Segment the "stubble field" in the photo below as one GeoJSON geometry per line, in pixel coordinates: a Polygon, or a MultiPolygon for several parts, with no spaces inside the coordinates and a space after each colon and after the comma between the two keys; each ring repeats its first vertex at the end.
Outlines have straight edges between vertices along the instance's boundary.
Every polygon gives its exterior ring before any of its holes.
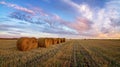
{"type": "Polygon", "coordinates": [[[82,40],[69,40],[64,43],[53,45],[49,46],[51,47],[46,48],[38,47],[40,48],[29,50],[31,51],[19,51],[16,46],[16,41],[18,40],[14,40],[0,39],[0,67],[120,67],[120,40],[94,40],[90,39],[82,40]]]}

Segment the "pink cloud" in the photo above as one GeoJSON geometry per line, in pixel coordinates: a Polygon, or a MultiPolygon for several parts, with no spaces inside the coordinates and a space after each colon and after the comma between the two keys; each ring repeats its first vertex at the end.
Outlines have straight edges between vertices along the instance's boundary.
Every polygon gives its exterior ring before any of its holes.
{"type": "Polygon", "coordinates": [[[90,29],[91,25],[90,26],[91,22],[90,21],[84,18],[78,18],[75,20],[76,21],[71,23],[67,25],[69,26],[69,27],[74,29],[79,32],[85,31],[90,29]]]}
{"type": "Polygon", "coordinates": [[[34,11],[31,10],[17,5],[15,4],[13,4],[2,1],[1,3],[0,1],[0,4],[5,5],[9,7],[11,7],[15,9],[19,10],[32,14],[34,14],[34,11]]]}
{"type": "Polygon", "coordinates": [[[37,15],[48,16],[48,15],[44,10],[39,7],[36,7],[30,6],[32,9],[37,15]]]}

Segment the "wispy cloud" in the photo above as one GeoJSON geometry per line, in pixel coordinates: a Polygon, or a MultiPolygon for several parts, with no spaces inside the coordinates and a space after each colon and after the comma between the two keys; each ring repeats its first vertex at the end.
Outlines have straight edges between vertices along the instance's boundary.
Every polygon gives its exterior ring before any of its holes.
{"type": "Polygon", "coordinates": [[[31,10],[21,6],[15,5],[17,4],[8,3],[4,1],[1,1],[0,4],[13,8],[21,11],[28,12],[26,13],[34,14],[34,11],[31,10]]]}
{"type": "Polygon", "coordinates": [[[42,23],[38,20],[40,19],[34,20],[33,21],[34,16],[30,14],[22,12],[13,12],[8,16],[11,18],[12,18],[24,21],[31,23],[39,24],[42,23]]]}
{"type": "Polygon", "coordinates": [[[79,32],[87,31],[87,30],[91,29],[92,22],[85,18],[77,18],[74,22],[67,24],[68,26],[78,31],[79,32]]]}
{"type": "Polygon", "coordinates": [[[84,3],[85,4],[80,4],[80,5],[76,3],[71,0],[63,0],[64,2],[68,4],[72,7],[76,9],[76,10],[81,16],[86,18],[90,20],[92,20],[93,16],[93,13],[91,9],[88,5],[84,3]]]}
{"type": "MultiPolygon", "coordinates": [[[[31,7],[30,5],[30,9],[24,8],[26,7],[18,6],[17,4],[13,4],[5,2],[4,1],[0,2],[0,4],[5,5],[9,7],[11,7],[15,9],[20,10],[20,11],[11,12],[9,15],[9,18],[14,18],[15,20],[19,20],[26,23],[30,23],[31,24],[27,25],[23,23],[23,27],[26,26],[25,30],[23,30],[23,29],[19,31],[22,33],[26,35],[31,35],[36,36],[33,34],[38,33],[48,33],[45,35],[49,34],[48,36],[53,34],[58,35],[63,34],[67,36],[68,35],[75,35],[76,37],[78,36],[95,37],[105,38],[110,37],[116,37],[116,38],[120,36],[120,19],[119,21],[120,15],[120,9],[119,7],[120,1],[113,1],[111,0],[105,3],[103,8],[96,7],[94,8],[87,4],[88,3],[83,3],[79,4],[75,2],[72,0],[61,0],[63,4],[62,5],[64,6],[64,4],[68,6],[66,7],[71,7],[71,9],[66,9],[66,11],[71,10],[72,10],[71,13],[73,13],[72,16],[75,12],[75,16],[72,19],[72,21],[69,21],[67,17],[67,20],[61,16],[63,15],[62,13],[58,14],[51,11],[46,11],[39,6],[40,7],[31,7]],[[32,32],[29,31],[34,31],[34,33],[32,32]]],[[[19,34],[19,32],[17,33],[15,33],[10,31],[8,31],[12,29],[11,28],[22,29],[14,26],[4,26],[4,25],[0,27],[2,29],[0,30],[5,30],[9,32],[7,33],[14,34],[19,34]]],[[[69,16],[68,14],[65,14],[64,17],[69,16]]],[[[61,4],[58,4],[60,5],[56,7],[59,7],[61,4]]],[[[61,8],[59,9],[60,11],[62,7],[61,5],[61,8]]],[[[5,21],[4,19],[3,21],[5,21]]],[[[19,24],[21,24],[20,22],[19,24]]],[[[16,31],[15,29],[14,31],[16,31]]]]}
{"type": "Polygon", "coordinates": [[[89,29],[90,31],[87,30],[88,33],[86,34],[91,34],[98,35],[95,37],[107,37],[105,38],[110,37],[119,37],[120,34],[117,32],[120,32],[120,19],[119,21],[120,15],[120,9],[119,7],[120,1],[110,1],[106,2],[103,8],[98,8],[100,7],[95,8],[91,7],[85,3],[81,4],[78,4],[74,2],[71,0],[61,0],[64,2],[67,4],[68,4],[75,9],[76,9],[76,11],[80,14],[79,16],[84,18],[88,18],[86,19],[92,22],[92,23],[90,26],[89,23],[85,23],[87,24],[85,25],[82,23],[78,21],[77,21],[72,24],[71,23],[71,27],[77,29],[81,34],[81,29],[85,30],[86,33],[86,29],[89,29]],[[117,35],[114,35],[115,34],[117,35]]]}
{"type": "Polygon", "coordinates": [[[73,34],[75,33],[71,30],[66,29],[68,28],[68,27],[64,25],[68,22],[66,22],[57,15],[55,14],[50,14],[43,12],[41,16],[41,12],[39,15],[39,13],[34,15],[35,16],[26,13],[20,12],[14,12],[10,14],[9,17],[12,18],[19,20],[25,21],[26,22],[31,23],[31,26],[29,29],[39,32],[49,33],[54,34],[73,34]],[[34,25],[32,24],[35,24],[35,27],[31,27],[34,25]],[[46,14],[48,16],[43,16],[46,14]]]}

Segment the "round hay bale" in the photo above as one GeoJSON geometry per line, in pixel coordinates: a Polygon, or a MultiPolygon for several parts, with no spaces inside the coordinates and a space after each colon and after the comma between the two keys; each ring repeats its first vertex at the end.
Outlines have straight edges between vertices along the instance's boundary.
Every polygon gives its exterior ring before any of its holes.
{"type": "Polygon", "coordinates": [[[39,38],[38,41],[38,47],[45,47],[45,38],[39,38]]]}
{"type": "Polygon", "coordinates": [[[61,38],[58,38],[58,44],[62,43],[61,42],[61,38]]]}
{"type": "Polygon", "coordinates": [[[60,43],[62,43],[62,38],[60,38],[60,43]]]}
{"type": "Polygon", "coordinates": [[[33,49],[38,47],[38,40],[37,39],[33,37],[34,38],[30,38],[30,46],[32,47],[29,47],[33,49]]]}
{"type": "Polygon", "coordinates": [[[63,38],[61,38],[61,43],[63,43],[63,38]]]}
{"type": "Polygon", "coordinates": [[[57,42],[57,38],[53,38],[53,44],[57,44],[58,40],[57,42]]]}
{"type": "Polygon", "coordinates": [[[53,45],[53,38],[49,38],[49,45],[53,45]]]}
{"type": "Polygon", "coordinates": [[[38,41],[38,46],[41,47],[46,47],[44,48],[49,47],[49,39],[47,38],[39,38],[38,41]]]}
{"type": "Polygon", "coordinates": [[[66,42],[66,40],[67,39],[63,38],[63,42],[66,42]]]}
{"type": "Polygon", "coordinates": [[[54,44],[54,38],[51,38],[52,44],[53,46],[54,44]]]}
{"type": "Polygon", "coordinates": [[[65,42],[65,38],[62,38],[62,43],[65,42]]]}
{"type": "Polygon", "coordinates": [[[50,41],[47,37],[45,40],[45,44],[47,48],[50,44],[50,41]]]}
{"type": "Polygon", "coordinates": [[[22,51],[25,51],[29,49],[30,39],[27,37],[20,37],[22,38],[18,39],[17,44],[17,48],[22,51]]]}
{"type": "Polygon", "coordinates": [[[59,44],[59,38],[57,38],[57,44],[59,44]]]}
{"type": "Polygon", "coordinates": [[[49,46],[52,45],[53,41],[52,38],[46,38],[45,43],[48,47],[49,46]]]}

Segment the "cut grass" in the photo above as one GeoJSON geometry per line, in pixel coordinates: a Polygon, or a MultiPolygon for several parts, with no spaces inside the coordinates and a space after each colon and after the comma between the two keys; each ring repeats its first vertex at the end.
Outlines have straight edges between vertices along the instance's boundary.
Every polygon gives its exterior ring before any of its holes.
{"type": "Polygon", "coordinates": [[[118,42],[120,42],[120,41],[118,41],[112,40],[114,41],[110,40],[80,40],[80,41],[82,45],[82,47],[83,45],[85,49],[86,48],[89,53],[93,56],[93,59],[95,59],[97,63],[101,66],[105,66],[103,65],[110,67],[119,67],[120,65],[120,49],[117,48],[120,48],[120,46],[118,42]]]}
{"type": "Polygon", "coordinates": [[[23,52],[18,50],[16,47],[16,40],[0,40],[0,67],[27,67],[25,66],[32,67],[120,67],[120,40],[70,40],[66,42],[61,44],[53,45],[47,48],[39,48],[28,51],[23,52]]]}

